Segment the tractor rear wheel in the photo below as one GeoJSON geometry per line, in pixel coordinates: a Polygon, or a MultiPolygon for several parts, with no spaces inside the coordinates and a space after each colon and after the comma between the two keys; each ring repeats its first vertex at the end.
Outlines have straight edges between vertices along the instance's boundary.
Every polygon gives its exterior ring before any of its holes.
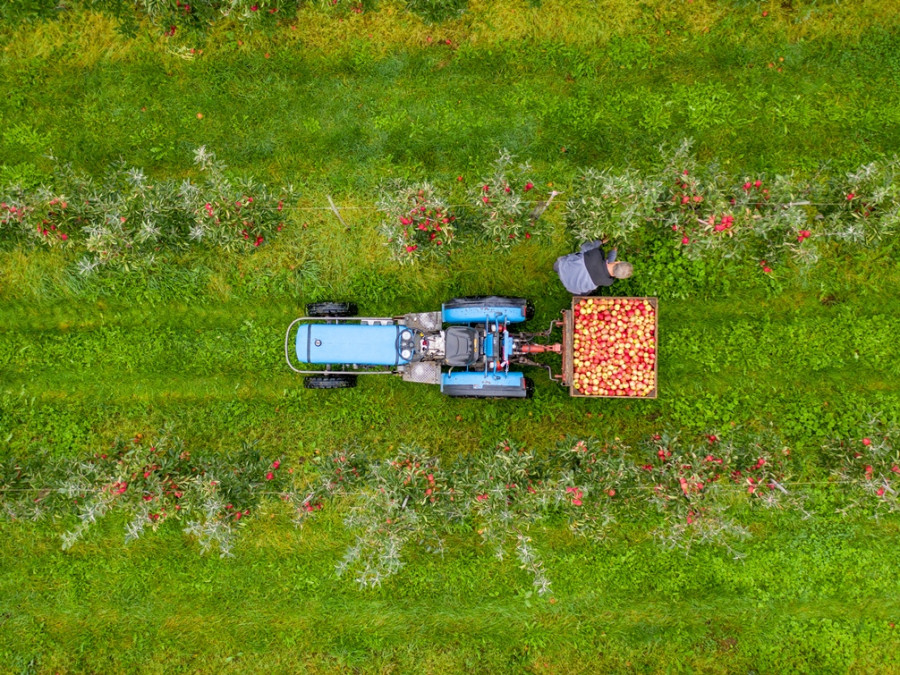
{"type": "Polygon", "coordinates": [[[324,301],[307,304],[307,316],[312,317],[352,317],[358,315],[358,309],[356,303],[327,301],[324,301]]]}
{"type": "Polygon", "coordinates": [[[339,389],[356,387],[357,383],[357,375],[316,375],[314,376],[308,376],[304,378],[304,387],[307,389],[339,389]]]}
{"type": "Polygon", "coordinates": [[[444,303],[443,307],[445,310],[471,307],[484,305],[497,308],[516,308],[522,310],[525,322],[533,318],[535,311],[534,303],[529,299],[519,297],[499,296],[484,296],[466,296],[454,298],[444,303]]]}
{"type": "Polygon", "coordinates": [[[532,399],[535,387],[532,379],[524,376],[523,381],[524,387],[512,386],[500,386],[476,388],[471,385],[454,385],[442,387],[442,393],[450,398],[483,399],[495,400],[506,399],[532,399]]]}

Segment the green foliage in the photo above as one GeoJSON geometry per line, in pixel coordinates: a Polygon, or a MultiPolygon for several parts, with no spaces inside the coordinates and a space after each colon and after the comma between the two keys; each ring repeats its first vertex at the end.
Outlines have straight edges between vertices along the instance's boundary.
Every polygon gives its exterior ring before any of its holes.
{"type": "MultiPolygon", "coordinates": [[[[730,429],[725,440],[708,433],[701,442],[686,443],[668,434],[655,434],[637,455],[622,443],[569,439],[539,453],[503,441],[494,448],[469,454],[446,466],[439,458],[411,445],[383,460],[352,450],[318,454],[303,471],[263,457],[246,443],[239,453],[208,455],[193,452],[167,431],[146,442],[140,434],[127,441],[118,440],[89,459],[58,459],[44,453],[0,464],[0,511],[12,520],[38,520],[76,514],[78,525],[63,534],[63,549],[72,549],[91,527],[114,512],[125,514],[126,544],[172,520],[182,521],[204,550],[215,549],[223,556],[231,556],[237,527],[278,499],[290,504],[296,525],[304,525],[321,512],[338,511],[356,539],[337,566],[338,577],[354,569],[356,583],[363,588],[377,587],[404,568],[403,556],[413,545],[427,552],[443,554],[446,541],[464,531],[476,530],[498,560],[504,560],[508,543],[512,543],[521,568],[530,575],[537,595],[548,595],[552,579],[534,538],[564,517],[572,533],[602,542],[615,535],[617,520],[645,527],[653,524],[652,509],[661,513],[656,532],[666,546],[690,549],[698,544],[727,545],[751,535],[744,523],[753,506],[798,510],[808,519],[803,503],[821,481],[822,471],[807,467],[806,480],[794,481],[792,453],[772,432],[757,434],[730,429]]],[[[881,460],[877,471],[867,464],[862,482],[885,488],[868,490],[863,498],[844,487],[853,484],[853,468],[833,486],[844,511],[875,502],[893,512],[898,506],[891,475],[898,473],[896,452],[885,443],[895,440],[896,430],[873,443],[868,437],[856,444],[881,460]]]]}
{"type": "MultiPolygon", "coordinates": [[[[622,173],[589,169],[567,191],[566,224],[577,241],[612,238],[613,244],[667,249],[663,242],[673,242],[688,258],[707,261],[697,271],[729,259],[758,261],[764,274],[789,261],[804,270],[816,264],[829,241],[873,247],[885,245],[900,222],[900,198],[894,178],[900,160],[873,162],[850,174],[844,182],[821,172],[809,180],[789,175],[739,180],[721,171],[715,162],[699,163],[688,141],[664,157],[659,171],[644,175],[630,169],[622,173]]],[[[141,256],[151,257],[164,245],[173,250],[199,242],[227,251],[260,247],[285,227],[282,210],[294,193],[292,185],[274,186],[255,180],[235,181],[226,175],[224,165],[201,145],[194,157],[204,181],[148,180],[143,171],[118,162],[100,180],[74,171],[70,165],[57,165],[52,185],[29,189],[12,183],[0,196],[0,236],[10,241],[73,249],[82,245],[92,256],[79,265],[83,273],[105,263],[130,270],[141,256]]],[[[444,195],[430,183],[413,183],[399,179],[383,184],[376,207],[385,217],[379,226],[394,259],[401,262],[450,254],[457,229],[455,211],[470,233],[501,251],[548,230],[549,218],[541,218],[559,192],[552,190],[546,200],[535,202],[527,199],[534,186],[528,165],[521,165],[511,177],[513,157],[504,150],[495,162],[493,175],[468,188],[469,207],[450,207],[449,186],[444,195]]],[[[661,263],[651,258],[648,274],[661,263]]]]}
{"type": "Polygon", "coordinates": [[[434,188],[428,183],[406,185],[400,182],[383,188],[377,207],[386,219],[381,222],[381,230],[387,240],[392,258],[402,263],[420,258],[450,255],[455,234],[455,217],[448,207],[446,198],[436,193],[434,188]]]}
{"type": "Polygon", "coordinates": [[[405,0],[405,7],[411,12],[420,16],[426,21],[430,23],[438,23],[459,17],[465,10],[468,4],[468,0],[405,0]]]}
{"type": "Polygon", "coordinates": [[[506,249],[514,244],[530,238],[543,226],[540,217],[549,202],[532,202],[534,185],[530,179],[531,167],[527,164],[514,165],[514,158],[507,150],[502,150],[493,165],[491,175],[481,178],[478,184],[469,188],[467,195],[472,215],[473,226],[480,237],[498,249],[506,249]]]}
{"type": "Polygon", "coordinates": [[[233,181],[225,175],[224,166],[202,147],[196,151],[195,160],[205,179],[198,185],[188,180],[178,183],[172,180],[150,181],[142,170],[117,163],[100,180],[74,171],[69,164],[56,165],[52,185],[29,190],[16,185],[10,185],[2,195],[0,238],[17,243],[22,242],[49,247],[73,248],[80,245],[91,255],[79,263],[79,271],[86,273],[103,264],[129,270],[141,257],[149,258],[164,245],[178,250],[194,242],[207,244],[227,251],[257,247],[283,229],[282,211],[285,199],[290,199],[293,191],[289,185],[273,194],[266,185],[255,181],[233,181]]]}
{"type": "Polygon", "coordinates": [[[231,555],[236,526],[259,505],[263,488],[276,491],[282,484],[279,460],[268,462],[246,444],[240,452],[222,456],[193,457],[180,440],[162,432],[153,442],[144,443],[141,433],[129,441],[118,440],[90,459],[61,461],[44,452],[19,460],[9,460],[0,467],[0,490],[3,494],[3,511],[8,518],[37,521],[48,516],[58,517],[69,511],[77,515],[78,525],[62,535],[63,549],[70,549],[100,520],[118,511],[126,515],[127,521],[125,542],[134,541],[148,529],[155,531],[168,520],[185,522],[185,531],[197,538],[203,550],[215,549],[223,556],[231,555]]]}
{"type": "Polygon", "coordinates": [[[900,429],[877,424],[873,420],[865,437],[832,441],[825,448],[826,457],[833,463],[836,479],[853,491],[853,500],[844,509],[862,507],[877,517],[892,513],[900,512],[900,429]]]}
{"type": "MultiPolygon", "coordinates": [[[[223,165],[201,146],[195,159],[204,177],[203,183],[158,180],[151,185],[142,170],[117,165],[100,180],[73,171],[69,165],[57,166],[54,185],[28,190],[16,185],[7,187],[0,206],[0,235],[12,242],[26,242],[76,251],[82,246],[94,256],[78,263],[82,274],[107,264],[129,271],[152,263],[163,245],[171,251],[202,243],[227,251],[259,247],[284,228],[282,209],[293,193],[291,185],[275,188],[256,181],[233,181],[225,175],[223,165]]],[[[695,266],[701,271],[717,258],[731,258],[763,247],[768,259],[759,263],[768,274],[783,249],[792,253],[797,264],[810,265],[819,259],[819,247],[802,243],[813,234],[797,226],[795,214],[806,220],[807,215],[779,202],[768,214],[759,209],[771,207],[765,200],[744,209],[748,218],[735,220],[732,215],[710,216],[698,236],[696,226],[679,225],[686,216],[677,209],[666,216],[656,200],[657,191],[638,197],[639,187],[628,184],[635,174],[612,179],[594,173],[583,197],[573,187],[568,209],[569,224],[582,238],[594,232],[608,233],[612,223],[622,244],[628,239],[665,251],[662,239],[669,223],[678,236],[689,228],[695,239],[683,235],[680,248],[692,258],[711,257],[707,264],[695,266]],[[630,205],[624,211],[618,197],[607,202],[595,192],[609,179],[628,191],[630,205]],[[658,220],[667,225],[660,232],[658,220]],[[790,241],[799,232],[796,245],[790,241]]],[[[396,261],[450,254],[449,246],[455,238],[455,216],[429,183],[410,184],[399,181],[384,189],[376,207],[387,217],[380,225],[396,261]]],[[[542,215],[558,193],[554,192],[532,209],[509,183],[500,168],[491,182],[469,190],[477,206],[463,213],[463,218],[497,248],[507,248],[517,241],[530,239],[533,231],[548,229],[542,215]]],[[[791,187],[780,178],[772,185],[778,195],[791,187]]],[[[755,190],[768,199],[768,189],[744,183],[744,191],[755,190]]],[[[522,192],[533,190],[533,182],[523,179],[522,192]]],[[[659,260],[649,259],[650,266],[659,266],[659,260]]],[[[689,180],[682,170],[678,181],[689,180]]],[[[691,204],[688,218],[696,218],[691,204]]]]}
{"type": "Polygon", "coordinates": [[[22,22],[32,22],[54,18],[59,12],[59,3],[55,0],[12,0],[0,4],[0,23],[5,23],[12,25],[22,22]]]}
{"type": "Polygon", "coordinates": [[[623,253],[620,257],[640,266],[640,273],[628,281],[632,288],[630,295],[686,299],[708,294],[714,287],[719,293],[727,293],[735,279],[730,274],[736,274],[738,270],[736,265],[719,261],[696,259],[684,255],[683,250],[678,244],[664,239],[651,239],[635,254],[623,253]]]}
{"type": "Polygon", "coordinates": [[[833,180],[830,195],[833,201],[826,213],[825,226],[830,231],[829,235],[837,239],[870,245],[892,240],[900,228],[900,158],[895,157],[892,161],[878,161],[867,164],[850,173],[842,180],[833,180]]]}
{"type": "Polygon", "coordinates": [[[653,219],[657,211],[657,206],[662,194],[662,183],[654,177],[642,178],[632,170],[618,176],[606,170],[587,169],[581,179],[573,188],[575,194],[567,202],[567,224],[577,242],[583,243],[600,238],[607,238],[615,245],[632,240],[637,230],[647,226],[647,221],[653,219]]]}
{"type": "Polygon", "coordinates": [[[48,149],[49,139],[48,135],[39,133],[30,125],[20,122],[7,127],[2,133],[2,143],[7,146],[12,146],[14,150],[17,146],[27,151],[34,152],[48,149]]]}
{"type": "MultiPolygon", "coordinates": [[[[238,22],[248,30],[271,29],[279,18],[292,15],[305,6],[313,7],[326,14],[343,16],[377,9],[378,0],[196,0],[192,2],[180,2],[176,0],[85,0],[83,7],[107,14],[118,21],[118,30],[124,37],[136,37],[142,18],[170,30],[172,26],[185,31],[208,31],[224,18],[238,22]]],[[[430,23],[439,23],[459,17],[467,8],[467,0],[405,0],[404,4],[407,11],[430,23]]],[[[0,9],[0,18],[13,22],[44,20],[54,18],[59,12],[60,8],[43,0],[12,0],[0,9]]]]}
{"type": "Polygon", "coordinates": [[[33,164],[27,162],[14,165],[4,165],[0,170],[0,185],[17,185],[27,189],[34,189],[47,179],[47,175],[39,168],[33,164]]]}
{"type": "Polygon", "coordinates": [[[691,141],[685,141],[675,150],[664,155],[661,171],[642,176],[632,171],[616,174],[587,170],[568,205],[567,224],[579,242],[608,237],[615,243],[646,243],[672,229],[668,239],[679,242],[684,255],[693,259],[721,260],[725,259],[760,260],[765,273],[788,257],[796,266],[807,267],[819,262],[821,246],[816,241],[834,240],[872,246],[887,240],[900,224],[900,199],[896,193],[898,160],[873,162],[848,175],[844,181],[820,172],[807,180],[793,175],[745,177],[741,182],[721,171],[716,163],[701,163],[690,153],[691,141]]]}

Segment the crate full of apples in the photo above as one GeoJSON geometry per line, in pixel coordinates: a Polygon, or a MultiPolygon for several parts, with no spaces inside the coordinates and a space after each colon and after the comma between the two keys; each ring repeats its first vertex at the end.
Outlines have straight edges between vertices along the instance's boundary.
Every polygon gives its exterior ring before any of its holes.
{"type": "Polygon", "coordinates": [[[594,397],[657,398],[657,299],[641,297],[577,297],[573,298],[571,314],[568,318],[570,358],[565,359],[570,392],[573,396],[594,397]]]}

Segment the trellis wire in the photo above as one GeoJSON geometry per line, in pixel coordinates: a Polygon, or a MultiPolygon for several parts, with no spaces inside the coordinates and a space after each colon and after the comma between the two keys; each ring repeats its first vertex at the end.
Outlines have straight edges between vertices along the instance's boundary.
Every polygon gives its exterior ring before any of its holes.
{"type": "MultiPolygon", "coordinates": [[[[786,207],[801,206],[839,206],[847,202],[773,202],[767,201],[759,203],[766,206],[782,206],[786,207]]],[[[284,210],[303,211],[335,211],[331,206],[300,206],[284,205],[284,210]]],[[[369,205],[335,205],[335,208],[342,210],[346,209],[365,210],[370,210],[375,211],[379,209],[373,204],[369,205]]],[[[446,208],[460,208],[472,206],[469,202],[461,204],[448,204],[446,208]]],[[[671,201],[659,201],[651,203],[658,205],[671,204],[671,201]]],[[[529,204],[537,204],[546,200],[533,200],[526,202],[529,204]]],[[[556,194],[564,194],[564,192],[559,192],[556,194]]]]}
{"type": "MultiPolygon", "coordinates": [[[[788,482],[778,481],[781,486],[819,485],[854,484],[857,481],[847,480],[823,480],[819,481],[794,481],[788,482]]],[[[0,492],[38,492],[45,491],[62,493],[68,491],[66,488],[56,488],[44,487],[42,488],[34,487],[32,488],[0,488],[0,492]]],[[[624,486],[615,488],[618,491],[652,491],[658,488],[655,486],[624,486]]],[[[271,492],[273,491],[263,491],[256,494],[275,496],[283,496],[287,491],[271,492]]],[[[92,492],[104,492],[107,488],[92,488],[79,491],[79,494],[84,494],[92,492]]],[[[723,485],[718,487],[733,489],[739,489],[743,490],[746,487],[742,485],[723,485]]]]}

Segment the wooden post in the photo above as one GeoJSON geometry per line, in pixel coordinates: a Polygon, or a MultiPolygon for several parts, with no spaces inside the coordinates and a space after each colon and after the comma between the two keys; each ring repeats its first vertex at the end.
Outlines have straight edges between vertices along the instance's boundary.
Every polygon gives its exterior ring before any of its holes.
{"type": "Polygon", "coordinates": [[[334,213],[338,219],[345,227],[349,231],[349,227],[343,219],[338,209],[334,203],[331,196],[327,194],[327,198],[329,202],[331,209],[334,213]]]}
{"type": "Polygon", "coordinates": [[[538,220],[556,196],[561,193],[556,191],[552,191],[549,196],[549,200],[539,202],[530,214],[530,219],[533,225],[538,220]]]}

